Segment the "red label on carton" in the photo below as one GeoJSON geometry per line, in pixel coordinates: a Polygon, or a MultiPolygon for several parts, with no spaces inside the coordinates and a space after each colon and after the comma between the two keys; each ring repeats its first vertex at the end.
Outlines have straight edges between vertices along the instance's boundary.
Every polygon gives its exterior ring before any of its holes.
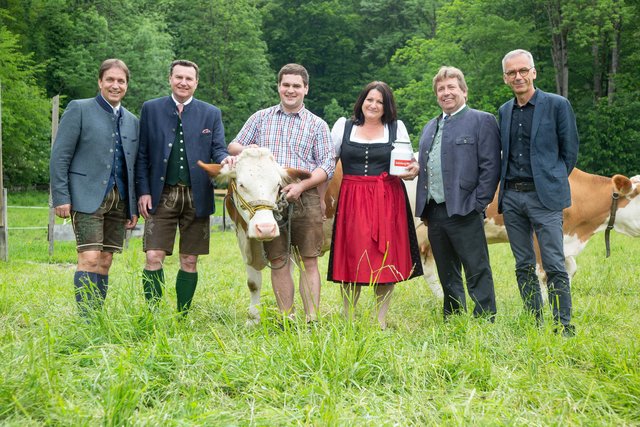
{"type": "Polygon", "coordinates": [[[394,162],[394,166],[397,167],[406,167],[410,165],[411,164],[411,160],[397,159],[395,159],[394,162]]]}

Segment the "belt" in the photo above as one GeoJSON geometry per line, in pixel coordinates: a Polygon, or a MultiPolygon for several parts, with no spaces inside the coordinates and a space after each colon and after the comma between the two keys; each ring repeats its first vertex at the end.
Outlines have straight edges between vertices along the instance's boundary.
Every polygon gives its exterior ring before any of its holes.
{"type": "Polygon", "coordinates": [[[518,192],[531,192],[536,190],[535,187],[534,182],[528,181],[512,182],[514,181],[507,181],[505,185],[507,189],[514,190],[518,192]]]}

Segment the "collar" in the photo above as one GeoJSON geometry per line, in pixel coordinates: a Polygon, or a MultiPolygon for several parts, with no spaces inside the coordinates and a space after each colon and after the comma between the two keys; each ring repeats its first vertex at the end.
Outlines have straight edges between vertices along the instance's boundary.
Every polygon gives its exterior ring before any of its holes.
{"type": "Polygon", "coordinates": [[[96,99],[97,103],[106,111],[112,114],[119,115],[120,115],[121,103],[120,103],[115,107],[110,104],[101,94],[98,94],[95,99],[96,99]]]}
{"type": "Polygon", "coordinates": [[[299,110],[295,112],[289,112],[285,111],[281,103],[277,105],[277,111],[283,114],[288,115],[294,116],[295,115],[301,115],[305,109],[306,109],[304,104],[302,104],[299,110]]]}
{"type": "MultiPolygon", "coordinates": [[[[457,110],[453,113],[448,115],[450,117],[455,115],[459,113],[467,107],[466,103],[465,103],[457,110]]],[[[442,116],[440,117],[444,118],[447,114],[443,111],[442,116]]]]}
{"type": "Polygon", "coordinates": [[[537,98],[539,91],[536,87],[534,94],[532,96],[524,106],[520,107],[519,105],[516,97],[513,98],[513,108],[521,108],[527,105],[528,104],[532,104],[530,105],[535,106],[537,102],[537,98]]]}
{"type": "MultiPolygon", "coordinates": [[[[193,98],[194,100],[193,96],[186,101],[182,103],[185,106],[192,102],[193,98]]],[[[171,97],[172,99],[176,105],[176,106],[181,102],[178,102],[172,92],[171,97]]]]}

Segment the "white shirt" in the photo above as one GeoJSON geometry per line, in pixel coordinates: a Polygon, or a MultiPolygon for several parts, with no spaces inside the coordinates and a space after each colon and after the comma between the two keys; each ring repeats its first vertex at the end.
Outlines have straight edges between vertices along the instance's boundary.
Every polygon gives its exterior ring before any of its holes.
{"type": "MultiPolygon", "coordinates": [[[[466,103],[465,103],[457,110],[453,113],[448,115],[448,116],[452,116],[457,114],[463,109],[466,107],[466,103]]],[[[442,115],[443,119],[447,114],[443,111],[442,115]]]]}
{"type": "MultiPolygon", "coordinates": [[[[189,104],[193,99],[193,97],[190,97],[188,100],[182,103],[185,106],[189,104]]],[[[172,92],[172,95],[171,96],[176,105],[177,106],[180,102],[177,101],[172,92]]]]}
{"type": "MultiPolygon", "coordinates": [[[[333,142],[335,154],[336,158],[340,156],[342,142],[346,121],[346,117],[341,117],[335,123],[331,131],[331,135],[333,142]]],[[[356,131],[359,126],[354,125],[351,131],[350,140],[359,143],[387,143],[389,140],[389,128],[385,123],[383,137],[373,140],[364,139],[356,136],[356,131]]],[[[396,136],[397,140],[401,140],[410,141],[407,129],[401,120],[397,120],[397,134],[396,136]]]]}

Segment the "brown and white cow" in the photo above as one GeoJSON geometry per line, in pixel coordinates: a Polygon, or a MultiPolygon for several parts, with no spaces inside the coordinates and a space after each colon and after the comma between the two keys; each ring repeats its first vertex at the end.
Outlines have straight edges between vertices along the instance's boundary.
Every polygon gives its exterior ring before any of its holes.
{"type": "Polygon", "coordinates": [[[262,271],[267,265],[262,242],[272,240],[279,235],[279,228],[274,213],[278,208],[280,189],[289,183],[309,177],[310,173],[298,170],[281,168],[268,149],[251,147],[244,150],[238,157],[235,167],[231,169],[226,165],[198,163],[213,178],[228,182],[228,190],[225,205],[228,215],[235,224],[237,240],[245,264],[247,275],[247,284],[250,291],[249,323],[258,323],[260,319],[259,305],[262,282],[262,271]]]}
{"type": "MultiPolygon", "coordinates": [[[[576,168],[569,176],[572,200],[572,206],[564,210],[564,240],[565,262],[568,274],[573,277],[577,270],[575,258],[586,246],[589,240],[596,232],[604,230],[609,222],[613,193],[619,193],[618,206],[613,227],[615,231],[634,237],[640,237],[640,175],[629,178],[622,175],[615,175],[611,178],[587,173],[576,168]]],[[[502,215],[497,213],[497,205],[498,193],[488,207],[485,223],[485,231],[488,243],[500,243],[509,242],[502,215]]],[[[432,289],[435,289],[433,285],[438,283],[435,266],[427,236],[427,227],[417,218],[416,226],[425,275],[425,279],[432,289]]],[[[415,182],[407,182],[407,189],[410,195],[411,204],[415,204],[415,182]]],[[[538,270],[541,280],[545,279],[539,263],[538,270]]]]}

